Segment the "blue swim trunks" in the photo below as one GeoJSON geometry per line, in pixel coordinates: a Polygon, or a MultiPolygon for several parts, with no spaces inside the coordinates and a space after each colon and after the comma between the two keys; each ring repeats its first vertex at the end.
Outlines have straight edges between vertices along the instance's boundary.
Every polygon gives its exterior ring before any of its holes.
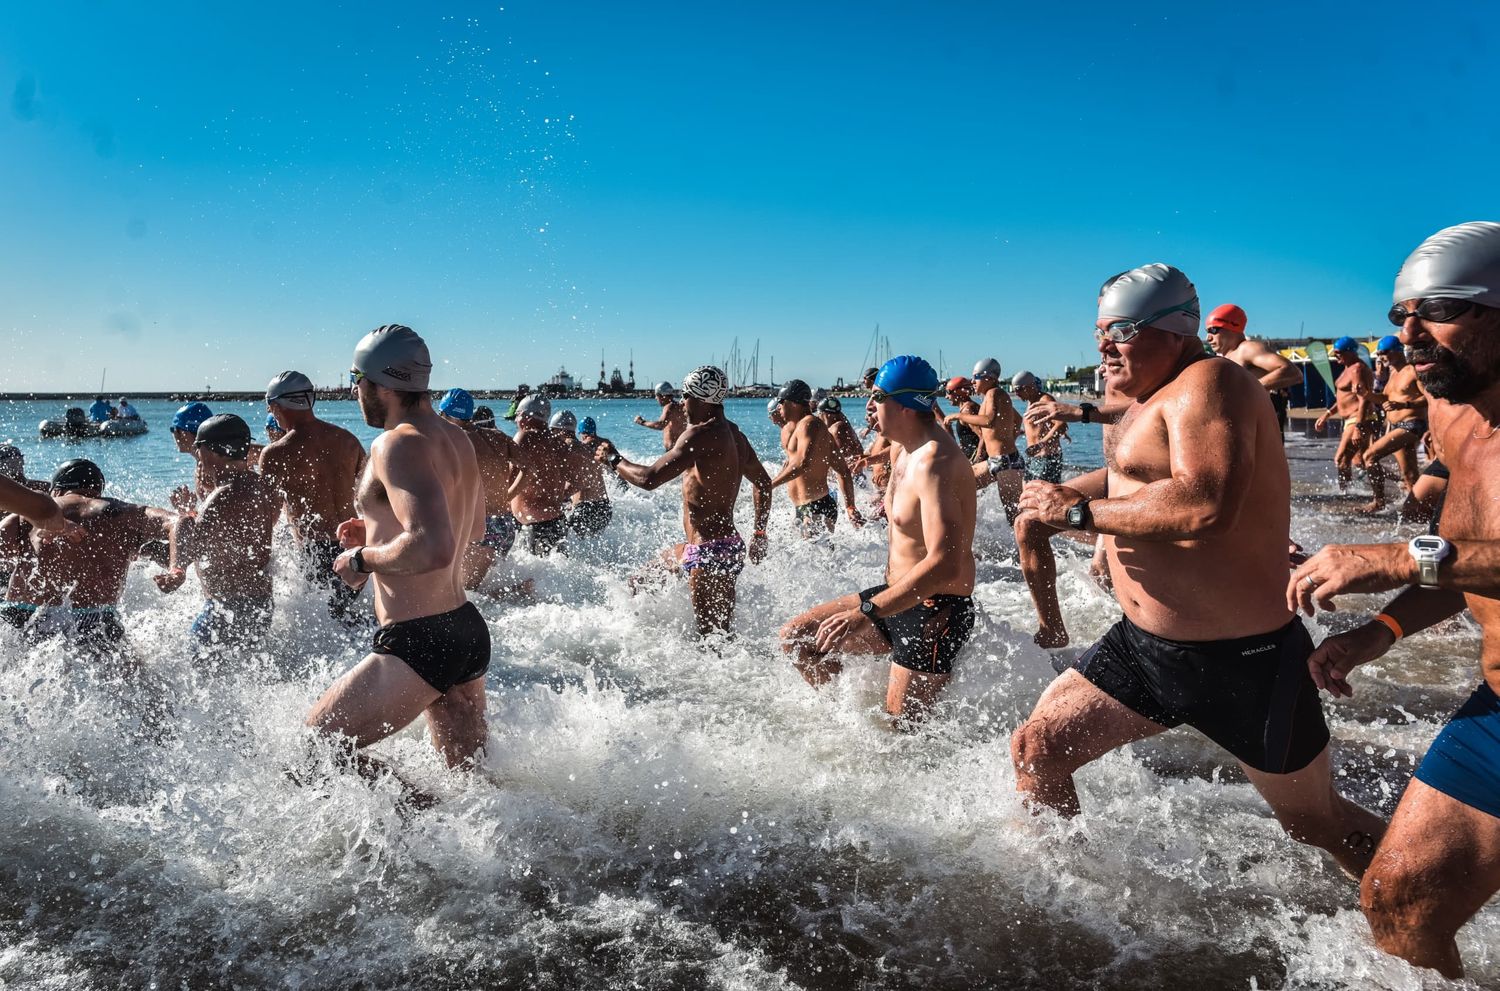
{"type": "Polygon", "coordinates": [[[1415,773],[1418,780],[1464,804],[1500,819],[1500,700],[1486,682],[1482,682],[1435,739],[1415,773]]]}

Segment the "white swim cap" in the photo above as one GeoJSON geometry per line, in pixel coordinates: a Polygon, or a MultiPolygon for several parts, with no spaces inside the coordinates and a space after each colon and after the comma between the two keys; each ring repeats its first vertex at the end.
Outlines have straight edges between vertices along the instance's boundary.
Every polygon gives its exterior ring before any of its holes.
{"type": "Polygon", "coordinates": [[[1405,261],[1395,280],[1393,302],[1434,297],[1461,298],[1492,307],[1500,307],[1500,223],[1476,221],[1449,227],[1427,238],[1405,261]]]}
{"type": "Polygon", "coordinates": [[[1002,366],[996,358],[987,358],[975,363],[971,377],[975,379],[984,378],[993,378],[998,380],[1002,373],[1002,366]]]}
{"type": "Polygon", "coordinates": [[[705,365],[694,369],[684,378],[682,389],[687,396],[704,402],[722,405],[728,389],[728,381],[726,373],[715,366],[705,365]]]}
{"type": "Polygon", "coordinates": [[[428,390],[432,364],[427,346],[420,336],[407,326],[391,324],[370,331],[357,345],[354,354],[353,367],[374,383],[397,391],[424,392],[428,390]]]}
{"type": "Polygon", "coordinates": [[[283,371],[268,384],[265,394],[266,401],[285,408],[300,409],[312,409],[315,395],[314,385],[306,375],[296,371],[283,371]]]}
{"type": "Polygon", "coordinates": [[[577,422],[575,414],[570,410],[561,410],[552,415],[549,421],[549,427],[554,429],[561,428],[567,429],[570,433],[575,430],[577,426],[577,422]]]}
{"type": "Polygon", "coordinates": [[[517,420],[529,419],[537,421],[545,425],[548,421],[550,414],[550,401],[545,395],[534,393],[525,397],[517,406],[516,416],[517,420]]]}
{"type": "Polygon", "coordinates": [[[1107,284],[1099,301],[1098,314],[1099,318],[1124,320],[1182,336],[1196,336],[1199,330],[1200,306],[1195,287],[1179,269],[1160,263],[1154,263],[1130,270],[1107,284]]]}

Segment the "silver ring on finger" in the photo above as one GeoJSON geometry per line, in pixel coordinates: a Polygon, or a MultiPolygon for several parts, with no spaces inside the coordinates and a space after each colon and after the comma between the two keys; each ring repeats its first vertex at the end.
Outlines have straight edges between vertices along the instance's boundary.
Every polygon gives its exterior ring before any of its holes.
{"type": "Polygon", "coordinates": [[[1310,588],[1314,588],[1318,587],[1320,583],[1310,575],[1308,575],[1304,577],[1305,584],[1310,588]]]}

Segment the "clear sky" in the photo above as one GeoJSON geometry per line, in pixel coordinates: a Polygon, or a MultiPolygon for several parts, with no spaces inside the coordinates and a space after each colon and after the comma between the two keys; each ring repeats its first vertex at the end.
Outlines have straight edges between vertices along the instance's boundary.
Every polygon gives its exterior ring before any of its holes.
{"type": "Polygon", "coordinates": [[[1205,307],[1232,300],[1249,311],[1252,333],[1336,335],[1380,330],[1395,269],[1422,237],[1453,222],[1500,218],[1500,123],[1494,74],[1500,6],[1484,3],[664,3],[515,0],[501,4],[81,2],[8,4],[0,30],[0,254],[0,391],[93,389],[106,365],[110,392],[198,387],[257,388],[286,366],[328,383],[343,377],[356,338],[379,323],[406,322],[427,336],[439,368],[433,385],[498,386],[541,381],[561,364],[592,383],[601,355],[623,366],[632,348],[640,381],[670,378],[759,338],[762,374],[824,382],[856,375],[877,322],[896,352],[919,352],[954,374],[992,353],[1011,371],[1055,372],[1090,355],[1095,292],[1105,276],[1152,260],[1178,264],[1197,284],[1205,307]]]}

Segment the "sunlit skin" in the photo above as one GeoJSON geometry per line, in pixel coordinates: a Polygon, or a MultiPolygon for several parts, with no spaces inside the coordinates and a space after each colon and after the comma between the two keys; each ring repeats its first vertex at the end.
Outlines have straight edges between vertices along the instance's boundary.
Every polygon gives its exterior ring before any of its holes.
{"type": "MultiPolygon", "coordinates": [[[[784,423],[781,430],[781,445],[787,456],[784,466],[771,481],[772,489],[785,485],[793,507],[805,506],[829,495],[828,478],[830,473],[835,476],[843,494],[845,510],[852,524],[857,527],[863,525],[863,520],[856,508],[852,475],[847,461],[840,456],[833,439],[823,422],[813,414],[807,404],[785,400],[779,404],[784,423]]],[[[811,536],[818,520],[803,521],[803,536],[811,536]]],[[[828,519],[822,528],[832,532],[836,520],[828,519]]]]}
{"type": "Polygon", "coordinates": [[[282,437],[261,450],[259,461],[261,472],[283,492],[288,519],[299,542],[317,541],[336,542],[336,527],[354,514],[354,487],[365,458],[365,450],[356,436],[346,429],[318,418],[313,409],[291,409],[272,403],[267,406],[283,432],[282,437]]]}
{"type": "MultiPolygon", "coordinates": [[[[1373,389],[1373,373],[1356,354],[1331,350],[1328,355],[1343,367],[1335,381],[1334,406],[1315,420],[1314,430],[1322,431],[1332,416],[1343,420],[1343,430],[1334,457],[1341,489],[1347,487],[1352,478],[1353,465],[1363,459],[1363,452],[1372,439],[1375,403],[1373,389]]],[[[1372,505],[1377,509],[1384,505],[1384,486],[1376,486],[1372,505]]]]}
{"type": "MultiPolygon", "coordinates": [[[[498,430],[481,429],[471,420],[466,421],[442,414],[444,420],[462,429],[473,445],[485,502],[486,517],[510,514],[510,489],[517,473],[517,453],[513,438],[498,430]]],[[[492,566],[496,555],[495,549],[474,540],[466,547],[464,558],[464,580],[466,590],[476,590],[492,566]]]]}
{"type": "MultiPolygon", "coordinates": [[[[1106,544],[1115,592],[1126,616],[1143,631],[1168,640],[1203,642],[1263,634],[1282,629],[1292,617],[1284,598],[1290,507],[1290,477],[1274,412],[1258,380],[1235,364],[1208,359],[1198,338],[1145,327],[1131,342],[1115,343],[1103,336],[1112,319],[1100,318],[1098,351],[1113,395],[1132,401],[1115,429],[1105,468],[1061,486],[1033,480],[1023,493],[1019,522],[1031,519],[1061,530],[1069,507],[1088,499],[1093,528],[1106,544]],[[1228,568],[1236,581],[1222,581],[1228,568]]],[[[1032,801],[1073,816],[1080,810],[1072,775],[1078,768],[1129,742],[1162,733],[1164,727],[1122,704],[1070,668],[1051,684],[1011,740],[1018,788],[1032,801]]],[[[1240,765],[1292,837],[1324,848],[1349,871],[1362,872],[1370,855],[1369,843],[1350,846],[1347,836],[1377,837],[1384,824],[1334,791],[1326,748],[1305,767],[1284,775],[1240,765]]]]}
{"type": "MultiPolygon", "coordinates": [[[[1340,594],[1380,592],[1409,586],[1383,609],[1410,636],[1467,608],[1483,631],[1479,671],[1492,690],[1500,690],[1500,515],[1492,509],[1500,499],[1500,330],[1500,311],[1483,307],[1441,323],[1410,316],[1401,327],[1400,340],[1417,355],[1412,365],[1432,401],[1429,410],[1431,429],[1451,473],[1439,531],[1454,547],[1438,569],[1438,589],[1412,587],[1419,579],[1418,568],[1405,543],[1326,546],[1293,573],[1286,589],[1287,603],[1310,613],[1317,607],[1331,609],[1340,594]],[[1453,395],[1443,386],[1454,383],[1454,367],[1463,371],[1467,395],[1453,395]]],[[[1388,952],[1454,979],[1464,974],[1455,934],[1500,888],[1500,820],[1412,778],[1361,886],[1361,904],[1378,944],[1388,952]]],[[[1315,682],[1336,696],[1354,693],[1347,677],[1355,667],[1386,654],[1395,634],[1375,621],[1326,640],[1308,660],[1315,682]]],[[[1401,301],[1408,313],[1415,310],[1419,299],[1401,301]]]]}
{"type": "MultiPolygon", "coordinates": [[[[977,376],[972,380],[974,393],[979,397],[976,413],[961,409],[945,417],[945,422],[961,422],[978,431],[985,458],[996,458],[1016,453],[1016,437],[1021,434],[1020,419],[1006,391],[999,386],[998,378],[991,376],[977,376]]],[[[1023,480],[1022,472],[1017,469],[1008,469],[992,475],[985,464],[977,461],[972,476],[981,488],[994,481],[1008,521],[1013,522],[1023,480]]]]}
{"type": "MultiPolygon", "coordinates": [[[[1400,474],[1408,489],[1416,485],[1420,472],[1416,450],[1425,431],[1404,429],[1399,424],[1419,424],[1426,419],[1428,401],[1421,388],[1416,368],[1407,362],[1404,351],[1396,350],[1384,354],[1388,367],[1388,375],[1383,390],[1376,397],[1384,411],[1388,428],[1387,433],[1369,445],[1363,456],[1363,461],[1370,473],[1372,485],[1383,481],[1384,469],[1376,470],[1382,458],[1394,455],[1400,474]]],[[[1366,509],[1373,511],[1384,505],[1385,496],[1383,490],[1366,509]]]]}
{"type": "Polygon", "coordinates": [[[671,395],[658,393],[654,396],[661,407],[662,415],[657,420],[648,421],[638,415],[634,419],[635,424],[663,432],[663,450],[670,450],[678,438],[688,425],[684,404],[671,395]]]}

